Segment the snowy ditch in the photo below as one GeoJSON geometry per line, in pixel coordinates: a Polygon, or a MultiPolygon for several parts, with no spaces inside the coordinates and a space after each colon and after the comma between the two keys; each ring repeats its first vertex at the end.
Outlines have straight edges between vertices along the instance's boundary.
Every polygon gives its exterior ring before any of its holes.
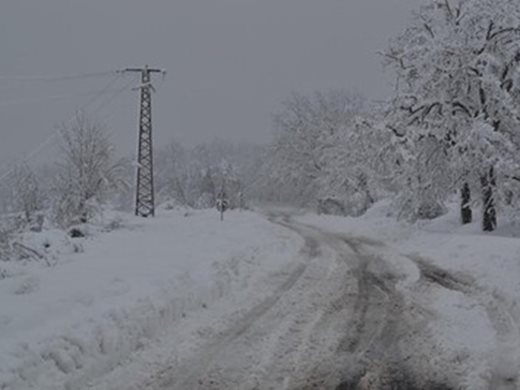
{"type": "Polygon", "coordinates": [[[128,227],[83,241],[84,253],[57,255],[58,261],[54,267],[27,266],[21,274],[0,280],[0,390],[38,389],[43,390],[76,389],[86,387],[91,380],[107,373],[127,360],[133,353],[141,350],[165,334],[170,327],[195,311],[203,311],[221,298],[253,288],[294,259],[301,245],[300,239],[281,229],[276,229],[262,218],[252,213],[229,213],[227,221],[221,224],[214,212],[198,212],[187,218],[176,212],[149,221],[127,220],[128,227]]]}

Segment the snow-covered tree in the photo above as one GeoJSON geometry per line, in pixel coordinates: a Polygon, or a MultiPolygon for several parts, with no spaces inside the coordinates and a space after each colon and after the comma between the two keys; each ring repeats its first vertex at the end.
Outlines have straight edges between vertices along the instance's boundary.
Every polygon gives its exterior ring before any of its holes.
{"type": "Polygon", "coordinates": [[[319,201],[334,205],[341,206],[343,214],[357,216],[362,214],[388,189],[385,182],[386,168],[386,154],[388,150],[390,135],[379,127],[381,108],[375,105],[367,106],[361,110],[357,109],[345,116],[343,125],[328,139],[328,146],[324,149],[321,159],[323,166],[323,173],[317,180],[320,189],[319,201]]]}
{"type": "Polygon", "coordinates": [[[513,152],[519,144],[519,116],[516,109],[519,96],[518,64],[520,60],[520,13],[516,0],[434,0],[417,12],[410,26],[391,45],[385,54],[387,60],[396,68],[399,94],[395,101],[395,114],[389,126],[395,136],[405,139],[403,143],[413,165],[421,164],[423,157],[437,150],[449,164],[436,164],[422,168],[427,177],[416,171],[414,179],[409,176],[404,179],[417,182],[418,187],[411,185],[419,195],[424,188],[424,183],[435,188],[442,184],[445,188],[434,201],[442,201],[443,196],[455,187],[463,187],[463,210],[468,210],[470,190],[480,187],[483,193],[484,219],[483,230],[493,230],[496,224],[494,205],[499,196],[496,185],[500,190],[519,167],[513,152]],[[440,182],[434,184],[436,178],[443,178],[440,182]]]}
{"type": "Polygon", "coordinates": [[[178,204],[187,205],[189,202],[187,191],[188,181],[188,172],[187,168],[188,160],[188,153],[182,145],[173,139],[165,148],[160,148],[156,154],[155,161],[156,166],[155,183],[157,195],[159,202],[167,200],[171,200],[178,204]]]}
{"type": "Polygon", "coordinates": [[[13,181],[13,190],[15,210],[24,214],[26,222],[30,223],[35,212],[42,209],[44,198],[41,187],[35,173],[32,170],[27,164],[23,164],[17,167],[16,167],[12,175],[13,181]]]}
{"type": "Polygon", "coordinates": [[[358,95],[341,90],[318,92],[311,96],[293,94],[283,105],[281,110],[274,118],[276,137],[268,157],[268,161],[263,167],[262,187],[270,189],[270,199],[303,205],[316,205],[321,212],[356,215],[362,214],[370,205],[374,199],[370,189],[372,176],[369,154],[380,148],[378,137],[368,119],[366,101],[358,95]]]}
{"type": "Polygon", "coordinates": [[[263,150],[262,146],[247,144],[237,144],[217,139],[210,142],[198,145],[192,148],[186,148],[173,140],[168,146],[159,149],[156,154],[156,174],[155,181],[159,202],[170,201],[174,203],[196,208],[214,208],[216,196],[224,184],[229,195],[231,208],[239,207],[240,202],[254,193],[255,183],[259,175],[259,168],[263,150]]]}
{"type": "Polygon", "coordinates": [[[219,165],[214,177],[214,179],[217,185],[217,190],[225,192],[228,203],[228,209],[234,209],[239,208],[241,203],[241,195],[243,187],[238,167],[230,162],[226,159],[223,159],[219,165]]]}
{"type": "Polygon", "coordinates": [[[54,183],[53,211],[56,222],[63,227],[76,223],[85,223],[98,210],[98,206],[104,201],[108,190],[112,187],[122,185],[121,174],[122,164],[114,159],[114,149],[108,137],[105,127],[87,118],[82,114],[78,114],[71,124],[63,127],[61,131],[62,139],[62,159],[59,165],[60,171],[54,183]]]}

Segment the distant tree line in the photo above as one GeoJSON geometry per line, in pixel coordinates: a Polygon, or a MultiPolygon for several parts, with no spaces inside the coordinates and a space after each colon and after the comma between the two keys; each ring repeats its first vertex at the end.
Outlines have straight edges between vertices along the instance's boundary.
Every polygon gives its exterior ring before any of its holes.
{"type": "MultiPolygon", "coordinates": [[[[129,211],[133,210],[135,170],[135,158],[116,158],[115,149],[108,136],[108,131],[104,125],[79,113],[72,122],[62,125],[60,129],[60,153],[56,161],[40,168],[31,168],[27,163],[13,164],[9,174],[0,184],[0,212],[11,221],[17,220],[15,226],[29,226],[42,216],[56,226],[64,228],[88,222],[102,211],[103,205],[110,204],[116,208],[129,211]]],[[[168,202],[168,207],[188,207],[199,209],[215,207],[217,195],[222,189],[228,194],[229,208],[245,207],[248,194],[262,161],[263,146],[244,144],[236,145],[231,142],[214,139],[213,141],[190,148],[186,148],[176,141],[172,141],[165,147],[155,148],[155,185],[157,206],[168,202]]]]}

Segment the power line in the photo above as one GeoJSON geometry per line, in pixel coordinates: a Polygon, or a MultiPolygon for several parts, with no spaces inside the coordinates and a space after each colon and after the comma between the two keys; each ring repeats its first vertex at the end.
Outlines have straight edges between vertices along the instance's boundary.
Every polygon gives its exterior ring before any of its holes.
{"type": "Polygon", "coordinates": [[[120,90],[109,90],[101,89],[103,90],[98,90],[73,94],[52,95],[33,98],[29,98],[12,100],[0,100],[0,107],[16,105],[28,104],[44,102],[51,101],[55,101],[64,100],[76,97],[85,96],[90,96],[92,95],[97,96],[111,92],[117,92],[120,90]]]}
{"type": "Polygon", "coordinates": [[[91,78],[102,77],[119,74],[121,72],[117,70],[115,71],[110,71],[87,73],[77,74],[73,75],[57,76],[0,76],[0,81],[9,82],[9,81],[26,82],[30,82],[34,81],[39,82],[53,82],[75,80],[91,78]]]}
{"type": "MultiPolygon", "coordinates": [[[[116,75],[118,76],[110,80],[103,89],[102,89],[84,104],[78,111],[85,111],[100,98],[104,96],[104,95],[120,77],[121,73],[117,71],[116,75]]],[[[35,157],[59,134],[61,129],[57,128],[47,138],[22,160],[23,163],[26,163],[30,161],[35,157]]],[[[15,171],[15,167],[13,167],[0,176],[0,184],[15,171]]],[[[75,115],[65,122],[65,126],[71,125],[77,116],[75,115]]],[[[123,88],[121,88],[119,93],[128,88],[128,85],[123,88]]],[[[99,108],[104,106],[100,106],[99,108]]]]}
{"type": "MultiPolygon", "coordinates": [[[[91,111],[91,114],[95,114],[106,108],[119,96],[124,92],[130,90],[135,81],[134,79],[131,80],[122,87],[117,89],[111,89],[114,85],[120,79],[124,72],[120,71],[115,72],[93,73],[74,76],[74,78],[84,77],[95,77],[95,76],[111,74],[117,76],[110,79],[108,83],[101,90],[82,94],[80,95],[94,95],[84,105],[77,110],[86,112],[90,106],[99,101],[97,107],[91,111]],[[100,100],[110,92],[114,93],[104,100],[100,100]]],[[[51,133],[47,138],[22,160],[23,164],[29,162],[45,149],[60,132],[60,127],[51,133]]],[[[13,167],[0,176],[0,184],[15,171],[16,167],[13,167]]],[[[63,95],[61,96],[45,97],[54,99],[59,98],[68,98],[77,96],[79,95],[63,95]]],[[[66,121],[64,126],[68,126],[76,119],[76,114],[66,121]]],[[[72,79],[72,76],[58,78],[62,80],[72,79]]],[[[138,88],[151,88],[151,86],[141,86],[138,88]]],[[[110,112],[108,115],[104,116],[105,119],[114,113],[110,112]]],[[[30,101],[42,100],[35,98],[30,101]]],[[[45,81],[52,79],[50,78],[44,78],[45,81]]],[[[34,80],[42,78],[31,78],[34,80]]],[[[56,77],[51,80],[58,80],[56,77]]]]}
{"type": "Polygon", "coordinates": [[[99,98],[105,94],[120,78],[121,73],[117,72],[116,74],[115,72],[116,77],[113,77],[105,86],[105,87],[100,90],[99,94],[95,95],[85,103],[83,107],[80,111],[84,111],[85,110],[99,98]]]}
{"type": "Polygon", "coordinates": [[[113,94],[109,96],[106,100],[102,101],[100,101],[97,107],[98,108],[96,108],[92,110],[92,114],[96,115],[99,112],[110,105],[112,102],[124,92],[132,89],[132,85],[134,84],[134,80],[131,80],[122,87],[118,89],[113,90],[114,92],[113,94]]]}

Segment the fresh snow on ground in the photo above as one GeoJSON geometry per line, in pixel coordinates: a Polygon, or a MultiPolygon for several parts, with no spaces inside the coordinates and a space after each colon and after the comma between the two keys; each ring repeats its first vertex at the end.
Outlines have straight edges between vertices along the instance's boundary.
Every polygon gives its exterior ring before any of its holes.
{"type": "Polygon", "coordinates": [[[405,300],[400,307],[414,311],[404,314],[426,324],[427,333],[409,328],[411,340],[415,332],[431,335],[429,339],[418,337],[412,345],[399,347],[417,366],[434,367],[440,377],[451,379],[464,389],[515,389],[520,367],[520,282],[520,228],[512,221],[500,221],[504,228],[493,234],[481,234],[478,223],[460,227],[455,204],[443,218],[409,224],[388,215],[391,205],[382,201],[358,219],[299,213],[292,225],[282,221],[295,211],[270,209],[271,221],[261,213],[229,211],[221,223],[217,211],[162,210],[155,219],[140,219],[124,215],[109,214],[103,221],[88,227],[86,238],[72,239],[59,229],[25,234],[20,242],[46,256],[46,260],[0,264],[0,324],[0,390],[157,389],[162,381],[169,384],[171,372],[196,359],[218,359],[220,352],[233,368],[254,362],[256,372],[243,387],[254,388],[254,381],[268,373],[261,373],[279,360],[296,359],[298,367],[286,367],[294,372],[313,368],[304,351],[319,350],[319,344],[303,344],[322,332],[320,344],[334,341],[339,332],[353,332],[341,324],[341,317],[325,312],[313,318],[344,285],[352,300],[353,280],[343,282],[340,270],[350,266],[335,257],[355,255],[333,237],[345,236],[351,246],[362,245],[362,255],[389,266],[389,277],[398,277],[396,288],[405,300]],[[328,318],[329,329],[316,329],[318,322],[328,318]],[[254,351],[247,351],[249,343],[254,343],[254,351]],[[249,336],[237,339],[247,329],[249,336]],[[295,288],[287,287],[292,278],[295,288]],[[298,301],[308,300],[308,306],[298,301]]]}
{"type": "Polygon", "coordinates": [[[106,223],[117,230],[106,232],[94,227],[86,238],[70,239],[63,233],[54,230],[27,234],[23,241],[25,245],[48,255],[49,263],[37,262],[18,265],[15,272],[0,281],[0,390],[46,389],[78,389],[122,363],[128,356],[164,334],[173,323],[189,319],[192,313],[208,311],[218,301],[251,289],[255,289],[274,272],[286,266],[296,259],[302,241],[297,235],[269,223],[265,218],[250,212],[227,212],[225,221],[221,222],[216,211],[173,211],[164,211],[157,217],[149,220],[126,217],[116,223],[106,223]]]}

